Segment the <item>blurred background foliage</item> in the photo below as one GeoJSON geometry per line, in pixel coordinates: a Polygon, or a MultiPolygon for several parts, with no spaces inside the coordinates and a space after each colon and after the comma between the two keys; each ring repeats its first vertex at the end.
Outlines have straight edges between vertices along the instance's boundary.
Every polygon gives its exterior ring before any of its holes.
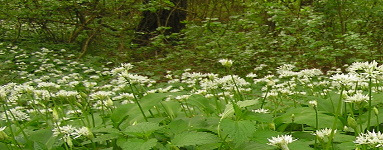
{"type": "Polygon", "coordinates": [[[269,0],[261,0],[257,1],[249,0],[0,0],[0,41],[16,44],[27,47],[53,47],[70,49],[78,52],[77,58],[99,58],[116,63],[125,62],[135,62],[141,72],[160,74],[168,70],[176,70],[190,68],[197,71],[218,73],[224,71],[216,61],[221,58],[226,58],[234,60],[235,74],[245,75],[261,64],[267,64],[270,69],[285,63],[291,63],[302,68],[318,68],[324,71],[357,61],[367,61],[376,60],[382,63],[383,33],[383,1],[379,0],[269,0]]]}

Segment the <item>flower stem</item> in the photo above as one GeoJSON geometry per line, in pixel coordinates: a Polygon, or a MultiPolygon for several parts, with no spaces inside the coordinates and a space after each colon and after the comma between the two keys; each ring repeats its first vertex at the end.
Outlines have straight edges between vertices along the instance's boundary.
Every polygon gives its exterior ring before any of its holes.
{"type": "Polygon", "coordinates": [[[131,85],[130,81],[128,81],[129,83],[130,88],[132,91],[134,98],[135,103],[137,104],[146,122],[148,122],[148,120],[142,108],[142,107],[138,101],[138,100],[135,93],[134,92],[132,84],[131,85]]]}
{"type": "Polygon", "coordinates": [[[368,118],[367,127],[366,126],[367,130],[370,126],[371,118],[372,100],[372,79],[373,78],[369,77],[369,90],[368,97],[369,95],[368,105],[369,103],[368,110],[368,118]]]}

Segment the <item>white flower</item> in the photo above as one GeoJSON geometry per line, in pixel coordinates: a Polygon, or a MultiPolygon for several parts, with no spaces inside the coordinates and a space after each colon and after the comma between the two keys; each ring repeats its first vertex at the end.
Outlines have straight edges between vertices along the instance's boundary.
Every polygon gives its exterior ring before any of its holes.
{"type": "Polygon", "coordinates": [[[358,136],[354,142],[355,143],[358,145],[368,145],[372,147],[383,147],[383,135],[379,130],[376,134],[375,131],[369,132],[371,131],[367,131],[367,133],[362,133],[358,136]]]}
{"type": "Polygon", "coordinates": [[[257,75],[253,73],[250,73],[245,76],[249,78],[253,78],[257,77],[257,75]]]}
{"type": "Polygon", "coordinates": [[[83,128],[75,129],[76,133],[75,131],[72,135],[74,136],[74,140],[75,139],[82,136],[89,137],[89,138],[93,137],[93,135],[89,128],[85,127],[81,127],[83,128]]]}
{"type": "Polygon", "coordinates": [[[378,64],[374,59],[371,63],[367,62],[356,62],[351,65],[347,70],[353,73],[357,73],[363,75],[368,78],[370,77],[375,78],[377,75],[381,74],[381,66],[378,67],[378,64]]]}
{"type": "Polygon", "coordinates": [[[288,144],[293,142],[297,140],[298,139],[292,139],[294,138],[290,135],[285,135],[279,136],[279,135],[276,137],[272,137],[272,139],[269,139],[267,140],[271,143],[266,143],[269,145],[276,146],[282,149],[283,150],[289,150],[288,146],[287,146],[288,144]]]}
{"type": "MultiPolygon", "coordinates": [[[[330,136],[330,135],[332,131],[332,129],[324,128],[326,129],[316,130],[315,134],[314,132],[313,135],[315,135],[319,137],[319,138],[323,140],[324,138],[330,136]]],[[[337,130],[334,130],[334,134],[335,134],[337,130]]]]}
{"type": "Polygon", "coordinates": [[[336,74],[331,77],[329,78],[335,81],[337,81],[343,84],[346,84],[352,82],[357,82],[362,80],[355,75],[353,74],[336,74]]]}
{"type": "Polygon", "coordinates": [[[347,97],[344,101],[344,102],[353,103],[360,103],[364,101],[365,101],[367,102],[369,98],[367,95],[364,95],[360,93],[356,93],[358,94],[354,94],[353,96],[347,96],[347,97]]]}
{"type": "Polygon", "coordinates": [[[312,107],[316,108],[317,106],[317,101],[315,100],[311,101],[309,101],[309,103],[312,107]]]}
{"type": "Polygon", "coordinates": [[[75,127],[72,127],[72,125],[68,125],[60,127],[56,127],[51,131],[53,132],[53,136],[57,136],[61,134],[62,134],[65,136],[63,137],[68,136],[69,136],[75,133],[76,129],[75,127]]]}
{"type": "Polygon", "coordinates": [[[260,109],[252,110],[252,112],[257,113],[269,113],[269,110],[267,109],[262,109],[264,108],[260,109]]]}
{"type": "Polygon", "coordinates": [[[22,110],[25,108],[21,107],[16,107],[14,108],[13,108],[9,110],[5,111],[5,113],[3,113],[1,118],[3,119],[1,120],[6,120],[6,122],[8,118],[11,121],[26,121],[30,120],[30,118],[28,114],[20,110],[22,110]]]}
{"type": "Polygon", "coordinates": [[[220,59],[219,62],[225,67],[231,68],[230,67],[232,66],[233,62],[232,60],[224,59],[220,59]]]}

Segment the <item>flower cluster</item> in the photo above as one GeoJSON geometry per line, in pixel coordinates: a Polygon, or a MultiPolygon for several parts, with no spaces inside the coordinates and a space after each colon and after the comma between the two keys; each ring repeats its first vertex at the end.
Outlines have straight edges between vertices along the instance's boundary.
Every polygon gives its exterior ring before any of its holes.
{"type": "Polygon", "coordinates": [[[362,133],[358,136],[357,136],[355,141],[353,142],[356,143],[358,145],[367,145],[371,147],[383,147],[383,134],[379,131],[376,133],[375,131],[369,132],[371,131],[367,131],[367,133],[362,133]]]}
{"type": "Polygon", "coordinates": [[[283,150],[289,150],[288,146],[287,146],[288,144],[293,142],[297,140],[298,139],[292,139],[294,138],[290,135],[284,135],[280,136],[278,135],[277,137],[273,137],[270,139],[268,139],[269,143],[267,144],[270,145],[275,146],[283,150]]]}

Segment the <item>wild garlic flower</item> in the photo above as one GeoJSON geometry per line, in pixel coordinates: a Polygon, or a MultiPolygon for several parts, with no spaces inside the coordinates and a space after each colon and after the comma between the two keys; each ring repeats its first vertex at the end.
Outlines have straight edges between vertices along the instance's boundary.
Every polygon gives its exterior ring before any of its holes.
{"type": "Polygon", "coordinates": [[[313,101],[309,101],[310,106],[314,107],[315,109],[317,106],[317,101],[315,100],[311,100],[313,101]]]}
{"type": "Polygon", "coordinates": [[[108,98],[115,94],[114,92],[110,91],[97,91],[97,92],[90,94],[90,96],[92,99],[96,99],[101,100],[108,98]]]}
{"type": "Polygon", "coordinates": [[[122,63],[120,67],[117,67],[112,70],[111,69],[111,73],[115,75],[123,72],[127,72],[134,67],[133,66],[133,65],[129,63],[122,63]]]}
{"type": "Polygon", "coordinates": [[[361,79],[354,74],[336,74],[331,77],[329,78],[335,81],[339,82],[343,84],[347,84],[349,83],[361,81],[361,79]]]}
{"type": "Polygon", "coordinates": [[[232,66],[233,62],[232,60],[224,59],[220,59],[219,62],[225,67],[230,68],[232,66]]]}
{"type": "Polygon", "coordinates": [[[360,93],[356,93],[358,94],[354,94],[353,96],[347,96],[347,98],[343,101],[345,102],[352,103],[356,103],[367,102],[369,98],[367,95],[364,95],[360,93]]]}
{"type": "Polygon", "coordinates": [[[252,110],[252,112],[257,113],[264,113],[264,114],[269,113],[269,110],[267,109],[260,108],[262,109],[258,109],[252,110]]]}
{"type": "Polygon", "coordinates": [[[270,145],[275,146],[283,150],[289,150],[288,145],[288,144],[293,142],[297,140],[298,139],[292,139],[294,138],[290,135],[284,135],[280,136],[278,135],[277,137],[273,137],[270,139],[267,140],[270,142],[266,144],[270,145]]]}
{"type": "Polygon", "coordinates": [[[76,91],[71,91],[61,90],[59,91],[55,94],[57,98],[58,97],[74,97],[80,94],[76,91]]]}
{"type": "Polygon", "coordinates": [[[5,113],[3,113],[1,117],[3,121],[4,119],[6,122],[8,118],[11,121],[26,121],[30,120],[30,118],[28,114],[22,111],[25,108],[21,107],[16,107],[14,108],[13,108],[9,110],[5,111],[5,113]]]}
{"type": "Polygon", "coordinates": [[[252,73],[247,74],[246,77],[250,78],[254,78],[258,76],[256,74],[251,72],[252,73]]]}
{"type": "Polygon", "coordinates": [[[360,74],[367,78],[371,77],[374,78],[378,75],[381,74],[381,69],[380,71],[381,66],[378,67],[378,64],[375,60],[371,62],[355,62],[348,68],[347,68],[349,72],[360,74]]]}
{"type": "MultiPolygon", "coordinates": [[[[324,140],[326,136],[327,138],[331,135],[332,129],[326,128],[324,129],[318,130],[317,129],[315,133],[312,134],[316,136],[320,139],[323,140],[324,140]]],[[[337,130],[334,130],[334,134],[335,134],[337,130]]]]}
{"type": "Polygon", "coordinates": [[[376,134],[375,131],[369,132],[371,131],[367,131],[367,133],[362,133],[358,136],[354,142],[355,143],[358,145],[367,145],[371,147],[383,147],[383,135],[379,130],[376,134]]]}

